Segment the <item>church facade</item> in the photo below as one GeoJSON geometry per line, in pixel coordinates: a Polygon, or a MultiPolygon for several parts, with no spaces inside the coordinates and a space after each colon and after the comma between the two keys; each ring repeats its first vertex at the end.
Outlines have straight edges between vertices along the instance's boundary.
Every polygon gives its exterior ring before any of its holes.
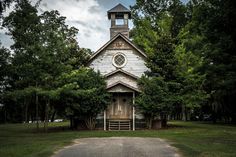
{"type": "Polygon", "coordinates": [[[97,51],[92,55],[89,61],[89,67],[95,70],[100,72],[105,78],[107,85],[107,91],[112,94],[112,98],[111,103],[108,107],[103,114],[103,126],[104,130],[135,130],[135,121],[137,116],[135,109],[135,97],[140,91],[138,86],[137,81],[141,76],[144,72],[148,70],[145,65],[146,59],[146,54],[136,47],[129,39],[129,21],[131,18],[131,12],[127,8],[120,4],[119,4],[107,12],[108,18],[111,22],[110,35],[110,40],[97,51]]]}

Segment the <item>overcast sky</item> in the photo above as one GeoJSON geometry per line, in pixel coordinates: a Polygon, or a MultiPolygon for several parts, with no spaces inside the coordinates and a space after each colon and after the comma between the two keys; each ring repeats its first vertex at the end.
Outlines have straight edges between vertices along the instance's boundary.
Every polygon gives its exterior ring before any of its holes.
{"type": "MultiPolygon", "coordinates": [[[[110,22],[107,17],[107,11],[115,6],[120,3],[129,8],[129,6],[134,5],[135,0],[42,0],[39,8],[40,12],[48,10],[58,10],[62,16],[66,16],[66,22],[69,26],[73,26],[79,29],[79,32],[77,37],[80,47],[89,48],[94,51],[98,50],[99,48],[109,40],[109,34],[110,22]]],[[[4,35],[4,30],[0,30],[0,40],[4,46],[9,47],[12,43],[10,39],[4,35]]],[[[132,24],[129,25],[132,26],[132,24]]],[[[187,0],[182,0],[185,1],[187,0]]]]}

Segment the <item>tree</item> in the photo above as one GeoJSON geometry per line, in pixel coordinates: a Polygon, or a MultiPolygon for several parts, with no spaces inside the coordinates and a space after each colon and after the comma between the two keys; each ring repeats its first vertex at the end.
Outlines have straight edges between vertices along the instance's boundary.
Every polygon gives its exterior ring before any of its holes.
{"type": "Polygon", "coordinates": [[[73,121],[77,119],[84,121],[87,127],[87,128],[91,130],[95,128],[95,122],[97,115],[106,109],[110,101],[110,97],[106,90],[106,84],[104,78],[100,74],[95,72],[91,69],[83,68],[78,69],[80,70],[74,70],[69,73],[63,74],[60,79],[61,83],[61,87],[59,89],[61,97],[61,101],[66,105],[65,107],[66,115],[71,117],[71,123],[72,127],[76,127],[76,125],[73,121]]]}
{"type": "MultiPolygon", "coordinates": [[[[38,49],[39,45],[39,39],[38,35],[40,31],[38,27],[40,20],[39,16],[37,14],[37,9],[33,6],[26,0],[23,0],[16,4],[16,9],[10,13],[8,17],[4,18],[3,25],[5,27],[9,30],[9,34],[13,38],[14,43],[11,47],[14,52],[13,56],[12,63],[14,82],[12,82],[12,89],[15,90],[23,89],[30,86],[38,87],[39,78],[38,77],[40,74],[40,70],[37,68],[38,64],[38,59],[36,54],[40,50],[38,49]]],[[[36,113],[36,117],[38,120],[38,97],[36,93],[35,97],[36,113]]],[[[38,122],[37,127],[38,129],[38,122]]]]}
{"type": "MultiPolygon", "coordinates": [[[[179,109],[182,111],[182,119],[187,120],[191,112],[198,108],[207,102],[208,94],[205,92],[206,74],[199,71],[204,64],[204,60],[201,56],[188,47],[202,47],[204,42],[203,37],[199,35],[193,36],[191,32],[195,32],[196,27],[192,27],[195,23],[190,22],[194,16],[195,5],[199,2],[190,3],[185,6],[178,0],[164,0],[166,1],[154,0],[144,3],[144,0],[140,0],[131,8],[134,16],[134,28],[131,33],[134,42],[147,52],[147,67],[151,70],[147,73],[149,77],[158,77],[164,81],[168,90],[165,99],[170,101],[164,105],[172,107],[172,114],[179,114],[175,111],[179,109]]],[[[149,81],[153,79],[154,78],[150,78],[149,81]]]]}
{"type": "MultiPolygon", "coordinates": [[[[61,73],[66,73],[83,65],[87,60],[90,54],[87,54],[88,50],[80,49],[76,40],[76,34],[78,33],[78,29],[71,27],[65,24],[65,17],[61,17],[58,11],[47,11],[40,15],[38,13],[36,6],[32,6],[27,0],[23,0],[15,4],[16,9],[10,13],[8,17],[4,18],[3,26],[7,28],[14,42],[14,43],[11,47],[13,51],[12,67],[13,71],[12,76],[13,79],[11,92],[19,91],[23,91],[28,88],[34,88],[34,92],[31,93],[35,98],[33,102],[37,121],[39,120],[39,115],[45,115],[41,116],[41,120],[47,121],[48,113],[48,107],[54,108],[51,104],[57,99],[54,99],[55,93],[58,87],[57,78],[63,74],[61,73]],[[42,114],[39,114],[40,110],[42,114]]],[[[29,106],[24,103],[25,106],[29,106]]]]}
{"type": "Polygon", "coordinates": [[[202,65],[203,64],[203,60],[201,58],[190,51],[186,51],[185,47],[183,45],[185,44],[183,39],[182,43],[177,46],[176,45],[175,56],[178,60],[178,64],[176,70],[178,76],[179,82],[181,82],[180,94],[181,96],[180,102],[182,106],[182,120],[186,120],[185,121],[190,119],[190,113],[197,109],[198,109],[207,102],[207,99],[209,96],[204,89],[204,84],[206,80],[206,75],[204,74],[199,73],[198,70],[202,65]]]}
{"type": "MultiPolygon", "coordinates": [[[[175,56],[175,46],[177,42],[177,35],[181,28],[186,22],[186,18],[184,15],[185,9],[184,5],[177,1],[161,1],[155,0],[141,5],[141,1],[137,1],[136,5],[132,7],[132,11],[135,17],[134,20],[134,28],[131,34],[134,42],[147,52],[147,67],[151,70],[146,73],[151,78],[146,81],[150,81],[158,76],[158,80],[162,80],[168,90],[164,90],[169,94],[165,94],[166,101],[163,101],[162,105],[165,105],[167,108],[175,106],[180,100],[180,83],[176,71],[176,67],[178,62],[175,56]],[[175,14],[178,9],[182,14],[175,14]]],[[[169,112],[158,110],[161,119],[162,119],[164,126],[168,116],[169,112]]],[[[155,98],[154,98],[149,100],[155,102],[155,98]]],[[[158,104],[155,105],[158,107],[158,104]]]]}
{"type": "Polygon", "coordinates": [[[142,92],[137,98],[136,101],[137,107],[141,112],[144,116],[146,120],[146,124],[149,129],[153,128],[152,127],[152,122],[155,118],[160,117],[162,117],[162,115],[167,115],[165,114],[170,112],[170,110],[171,106],[169,106],[170,102],[168,102],[169,100],[167,99],[168,95],[168,86],[164,80],[160,77],[153,77],[151,78],[143,76],[142,77],[139,81],[139,84],[141,88],[142,92]]]}
{"type": "Polygon", "coordinates": [[[1,47],[1,42],[0,44],[0,92],[2,93],[6,87],[7,85],[7,80],[10,61],[10,51],[7,49],[3,47],[1,47]]]}
{"type": "Polygon", "coordinates": [[[231,1],[214,0],[205,0],[200,2],[190,3],[191,8],[192,12],[191,19],[184,29],[184,47],[188,52],[190,51],[196,56],[202,59],[202,65],[198,68],[198,72],[205,76],[206,80],[204,83],[204,90],[211,96],[208,100],[208,104],[212,106],[212,115],[214,120],[223,118],[228,121],[235,122],[236,116],[236,109],[234,104],[236,100],[235,99],[235,75],[236,77],[235,68],[235,61],[236,57],[234,52],[236,48],[235,46],[236,32],[235,22],[231,22],[236,18],[235,10],[236,7],[235,2],[231,1]]]}
{"type": "Polygon", "coordinates": [[[2,14],[4,12],[6,8],[10,6],[10,4],[15,0],[4,0],[0,1],[0,18],[2,14]]]}
{"type": "Polygon", "coordinates": [[[4,106],[3,101],[3,93],[5,92],[9,85],[8,79],[9,77],[8,73],[10,69],[10,54],[9,50],[1,46],[1,42],[0,44],[0,111],[2,116],[0,118],[0,122],[6,122],[6,106],[4,106]]]}

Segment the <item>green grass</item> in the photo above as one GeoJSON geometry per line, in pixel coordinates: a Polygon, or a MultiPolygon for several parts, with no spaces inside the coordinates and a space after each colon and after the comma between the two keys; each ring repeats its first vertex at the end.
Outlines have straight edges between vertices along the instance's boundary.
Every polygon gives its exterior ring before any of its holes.
{"type": "Polygon", "coordinates": [[[72,140],[77,138],[96,137],[128,136],[131,137],[156,137],[166,139],[174,146],[178,148],[181,154],[186,157],[236,157],[236,126],[219,125],[205,124],[193,122],[170,122],[171,128],[157,131],[152,130],[152,131],[145,130],[141,131],[132,131],[118,132],[114,131],[110,132],[106,131],[72,131],[65,129],[68,124],[64,122],[62,123],[51,123],[49,133],[35,133],[35,124],[12,124],[0,125],[0,157],[47,157],[51,155],[55,151],[67,145],[71,144],[72,140]]]}

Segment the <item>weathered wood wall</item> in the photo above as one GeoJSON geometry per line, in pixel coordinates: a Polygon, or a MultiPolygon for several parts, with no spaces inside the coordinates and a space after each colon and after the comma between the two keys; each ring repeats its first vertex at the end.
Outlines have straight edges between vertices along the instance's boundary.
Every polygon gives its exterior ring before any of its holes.
{"type": "Polygon", "coordinates": [[[122,68],[123,70],[128,72],[138,77],[142,77],[141,76],[144,72],[148,70],[148,69],[145,65],[145,57],[144,57],[134,49],[127,43],[122,39],[121,38],[117,38],[114,42],[109,45],[109,46],[93,59],[94,60],[90,63],[90,67],[94,69],[96,71],[100,71],[102,75],[105,75],[117,69],[113,64],[112,62],[113,58],[114,55],[118,53],[122,53],[126,56],[127,60],[127,64],[122,68]]]}
{"type": "Polygon", "coordinates": [[[130,85],[131,86],[135,88],[138,88],[137,81],[136,79],[129,76],[120,72],[119,72],[115,74],[106,78],[107,86],[111,86],[111,85],[116,83],[117,82],[123,82],[130,85]]]}
{"type": "Polygon", "coordinates": [[[108,92],[115,93],[130,93],[135,92],[133,90],[122,85],[117,85],[113,87],[109,89],[108,88],[108,92]]]}
{"type": "Polygon", "coordinates": [[[131,119],[132,117],[132,94],[130,94],[124,93],[126,94],[118,93],[114,93],[113,95],[113,99],[111,105],[109,105],[109,106],[106,113],[107,115],[106,117],[109,119],[131,119]]]}

